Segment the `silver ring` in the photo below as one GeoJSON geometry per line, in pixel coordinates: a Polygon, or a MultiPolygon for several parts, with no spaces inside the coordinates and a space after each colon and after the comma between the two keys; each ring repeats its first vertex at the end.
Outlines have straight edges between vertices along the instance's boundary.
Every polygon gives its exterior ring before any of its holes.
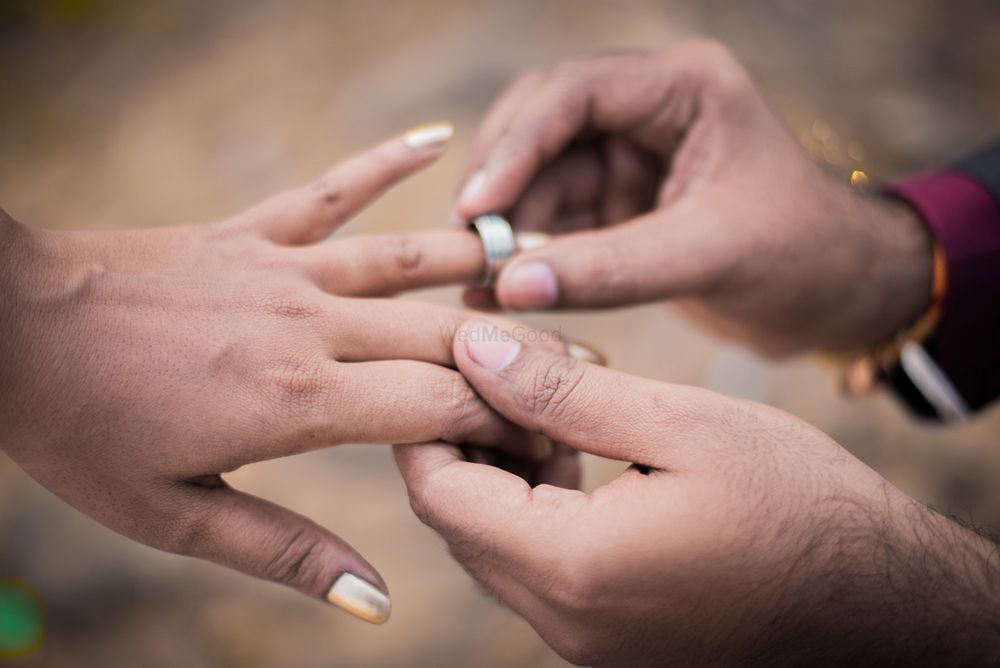
{"type": "Polygon", "coordinates": [[[508,221],[501,216],[494,214],[487,214],[478,217],[468,224],[469,230],[478,233],[483,247],[486,265],[481,287],[491,287],[503,264],[516,250],[516,244],[513,231],[508,221]]]}

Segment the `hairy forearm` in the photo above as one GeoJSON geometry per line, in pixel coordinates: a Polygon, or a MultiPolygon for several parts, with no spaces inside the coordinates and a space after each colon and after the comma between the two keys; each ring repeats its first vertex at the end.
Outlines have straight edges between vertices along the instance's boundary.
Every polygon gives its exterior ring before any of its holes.
{"type": "Polygon", "coordinates": [[[904,638],[908,635],[912,646],[924,646],[923,657],[949,659],[956,663],[984,662],[993,664],[1000,659],[1000,552],[996,543],[973,531],[916,502],[911,502],[902,514],[904,521],[897,533],[904,548],[893,551],[886,545],[886,567],[897,566],[897,578],[887,569],[887,593],[897,592],[900,618],[899,630],[904,638]]]}
{"type": "Polygon", "coordinates": [[[861,247],[865,249],[855,261],[858,268],[858,296],[861,322],[867,325],[859,327],[858,340],[869,345],[886,342],[901,330],[910,326],[928,306],[932,293],[933,267],[933,243],[929,231],[917,215],[908,205],[883,197],[862,197],[858,206],[858,214],[865,234],[869,235],[869,242],[861,247]]]}
{"type": "Polygon", "coordinates": [[[988,663],[1000,660],[1000,555],[997,544],[912,500],[886,499],[890,512],[880,511],[881,501],[867,507],[853,503],[847,526],[832,527],[822,545],[808,546],[822,564],[801,586],[811,592],[808,603],[789,634],[787,643],[776,643],[763,655],[791,660],[820,656],[854,665],[946,661],[950,663],[988,663]]]}

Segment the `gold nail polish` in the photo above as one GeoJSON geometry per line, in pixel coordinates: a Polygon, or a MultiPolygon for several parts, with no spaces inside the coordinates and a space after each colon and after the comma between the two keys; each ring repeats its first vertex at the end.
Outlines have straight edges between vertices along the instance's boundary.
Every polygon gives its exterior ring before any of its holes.
{"type": "Polygon", "coordinates": [[[338,578],[330,589],[326,598],[330,603],[361,619],[374,624],[381,624],[388,620],[391,612],[391,602],[387,594],[378,589],[370,583],[351,573],[345,572],[338,578]]]}
{"type": "Polygon", "coordinates": [[[421,149],[440,146],[449,141],[454,136],[454,126],[448,122],[439,122],[414,127],[406,131],[403,135],[404,142],[412,149],[421,149]]]}
{"type": "Polygon", "coordinates": [[[573,358],[590,362],[602,366],[607,366],[607,357],[601,352],[589,344],[583,343],[579,341],[568,341],[566,345],[568,354],[573,358]]]}

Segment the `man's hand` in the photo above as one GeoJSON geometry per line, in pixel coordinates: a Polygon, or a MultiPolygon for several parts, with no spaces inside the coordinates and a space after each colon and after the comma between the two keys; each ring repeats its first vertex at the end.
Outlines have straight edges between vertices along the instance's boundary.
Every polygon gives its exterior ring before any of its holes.
{"type": "Polygon", "coordinates": [[[807,661],[879,663],[879,659],[964,662],[1000,659],[1000,564],[995,546],[907,497],[823,434],[781,411],[701,390],[644,380],[535,349],[499,343],[492,326],[470,324],[457,335],[454,352],[458,367],[482,397],[510,420],[582,451],[635,463],[613,482],[589,494],[544,484],[531,489],[522,479],[495,468],[463,461],[454,445],[397,446],[395,453],[417,515],[445,538],[454,556],[485,588],[524,617],[558,653],[578,664],[646,665],[807,661]]]}
{"type": "MultiPolygon", "coordinates": [[[[904,205],[857,194],[818,167],[768,109],[745,71],[722,46],[696,41],[666,51],[621,53],[569,63],[521,77],[497,102],[480,129],[457,214],[466,219],[490,211],[507,212],[515,228],[559,234],[549,245],[520,255],[500,274],[494,299],[507,308],[596,308],[678,298],[690,314],[720,333],[744,340],[767,353],[780,354],[815,346],[839,349],[862,347],[884,340],[916,318],[929,300],[932,262],[928,233],[904,205]]],[[[476,306],[495,304],[493,295],[471,289],[466,300],[476,306]]]]}
{"type": "Polygon", "coordinates": [[[346,442],[414,442],[435,439],[488,446],[499,444],[528,459],[546,446],[504,420],[479,399],[453,367],[450,338],[465,318],[457,311],[412,302],[371,299],[407,288],[475,279],[484,270],[479,240],[465,232],[359,237],[315,245],[389,185],[433,161],[441,152],[441,143],[419,145],[412,134],[389,141],[335,168],[316,182],[284,193],[226,222],[205,226],[121,232],[49,232],[20,226],[4,214],[0,220],[0,446],[29,474],[72,505],[127,536],[165,550],[201,557],[329,599],[374,622],[389,615],[384,583],[374,569],[345,542],[305,518],[230,488],[219,476],[245,464],[346,442]]]}

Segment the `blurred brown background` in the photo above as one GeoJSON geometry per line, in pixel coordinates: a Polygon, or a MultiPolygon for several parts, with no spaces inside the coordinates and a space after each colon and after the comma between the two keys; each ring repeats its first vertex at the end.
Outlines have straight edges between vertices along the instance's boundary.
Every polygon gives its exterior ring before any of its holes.
{"type": "MultiPolygon", "coordinates": [[[[452,119],[460,132],[443,162],[405,184],[350,225],[345,233],[435,227],[443,222],[462,164],[464,148],[488,104],[518,70],[609,48],[666,46],[694,34],[718,36],[746,61],[770,101],[806,145],[845,174],[862,167],[875,178],[951,160],[1000,132],[1000,5],[989,2],[724,2],[718,1],[628,2],[509,0],[484,4],[457,0],[317,2],[116,2],[109,0],[0,1],[0,204],[21,221],[51,227],[133,227],[215,220],[306,178],[382,137],[423,121],[452,119]]],[[[231,477],[236,485],[298,510],[340,533],[382,570],[393,592],[394,616],[386,627],[372,627],[279,587],[133,544],[60,503],[0,454],[0,576],[17,576],[38,591],[48,611],[48,633],[42,652],[8,662],[13,666],[562,666],[526,625],[485,598],[450,560],[438,539],[413,518],[387,448],[351,446],[246,468],[231,477]]],[[[619,370],[765,400],[816,424],[909,492],[993,529],[1000,529],[1000,411],[994,410],[968,426],[948,430],[913,424],[887,396],[857,402],[838,397],[828,368],[810,358],[772,365],[697,333],[660,306],[601,314],[529,318],[601,345],[619,370]]],[[[587,461],[589,487],[616,474],[620,464],[587,461]]],[[[455,304],[458,291],[451,288],[415,296],[455,304]]]]}

